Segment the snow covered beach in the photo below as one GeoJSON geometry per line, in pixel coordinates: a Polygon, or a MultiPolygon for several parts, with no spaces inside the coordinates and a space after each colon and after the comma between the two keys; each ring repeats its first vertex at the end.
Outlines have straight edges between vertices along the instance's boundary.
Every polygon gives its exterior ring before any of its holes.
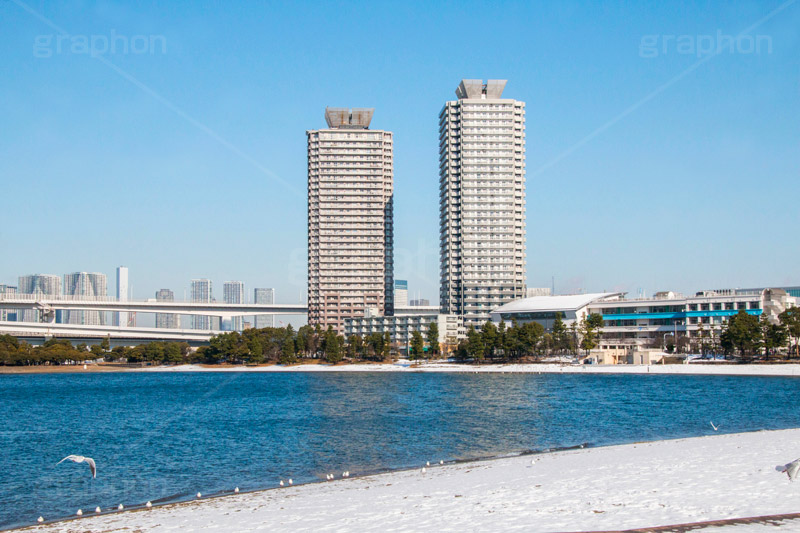
{"type": "MultiPolygon", "coordinates": [[[[423,474],[422,468],[363,477],[341,478],[337,471],[335,481],[280,488],[86,518],[30,528],[37,532],[188,531],[485,531],[492,530],[559,531],[607,531],[795,513],[800,512],[800,482],[791,482],[774,467],[800,457],[800,429],[775,430],[572,450],[439,466],[436,457],[423,474]]],[[[776,523],[731,524],[711,529],[738,532],[775,530],[800,530],[800,519],[787,518],[776,523]]]]}

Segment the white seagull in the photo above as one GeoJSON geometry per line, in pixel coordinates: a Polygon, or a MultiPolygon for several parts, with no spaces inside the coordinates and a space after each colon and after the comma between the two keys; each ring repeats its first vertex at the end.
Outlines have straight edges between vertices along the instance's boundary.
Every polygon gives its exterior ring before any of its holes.
{"type": "Polygon", "coordinates": [[[57,465],[67,460],[71,461],[75,463],[80,463],[85,462],[89,465],[91,473],[93,478],[96,478],[96,466],[95,462],[92,458],[88,457],[81,456],[75,455],[69,455],[57,463],[57,465]]]}
{"type": "Polygon", "coordinates": [[[718,431],[718,430],[720,426],[715,426],[713,422],[714,421],[710,421],[711,427],[712,427],[714,431],[718,431]]]}
{"type": "Polygon", "coordinates": [[[240,493],[239,492],[239,488],[237,487],[235,487],[234,492],[236,494],[240,493]]]}
{"type": "Polygon", "coordinates": [[[288,484],[291,485],[293,484],[293,482],[291,478],[288,479],[288,484]]]}
{"type": "Polygon", "coordinates": [[[282,480],[281,479],[279,484],[282,488],[284,485],[284,481],[282,480]]]}
{"type": "Polygon", "coordinates": [[[98,507],[100,506],[96,507],[95,511],[96,513],[100,513],[102,512],[100,507],[98,507]]]}
{"type": "Polygon", "coordinates": [[[152,504],[151,501],[149,501],[144,505],[148,508],[152,508],[152,504]]]}
{"type": "Polygon", "coordinates": [[[797,459],[787,464],[776,466],[776,470],[780,472],[786,472],[791,482],[795,479],[797,475],[800,470],[800,459],[797,459]]]}
{"type": "Polygon", "coordinates": [[[78,509],[76,513],[77,516],[82,516],[83,513],[81,509],[78,509]]]}
{"type": "Polygon", "coordinates": [[[44,522],[44,519],[41,515],[37,520],[37,522],[42,523],[44,522]]]}
{"type": "Polygon", "coordinates": [[[120,510],[120,511],[124,509],[124,508],[123,504],[119,504],[118,506],[118,510],[120,510]]]}

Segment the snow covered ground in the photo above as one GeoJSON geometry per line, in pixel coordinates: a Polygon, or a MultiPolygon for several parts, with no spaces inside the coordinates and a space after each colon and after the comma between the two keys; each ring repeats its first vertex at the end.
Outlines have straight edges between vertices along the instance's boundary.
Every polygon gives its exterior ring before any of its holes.
{"type": "Polygon", "coordinates": [[[391,372],[395,371],[418,372],[527,373],[620,373],[643,374],[694,374],[719,375],[800,376],[800,364],[747,365],[691,364],[649,365],[607,365],[535,364],[471,365],[443,362],[427,362],[419,363],[401,360],[391,364],[349,364],[339,365],[317,364],[303,364],[287,366],[276,365],[254,366],[213,366],[191,365],[147,367],[139,370],[162,372],[224,371],[245,372],[317,372],[321,371],[348,372],[391,372]]]}
{"type": "MultiPolygon", "coordinates": [[[[254,531],[507,531],[564,532],[630,529],[800,512],[800,479],[794,483],[774,468],[800,457],[800,429],[735,434],[575,450],[440,466],[434,456],[428,468],[361,477],[352,471],[351,477],[327,482],[275,489],[79,519],[32,528],[38,532],[181,531],[249,532],[254,531]]],[[[800,532],[800,519],[777,522],[710,527],[710,532],[759,533],[776,530],[800,532]]]]}

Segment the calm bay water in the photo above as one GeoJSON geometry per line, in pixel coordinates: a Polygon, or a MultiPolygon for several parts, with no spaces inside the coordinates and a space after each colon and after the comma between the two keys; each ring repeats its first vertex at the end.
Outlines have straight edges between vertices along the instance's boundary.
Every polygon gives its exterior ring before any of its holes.
{"type": "Polygon", "coordinates": [[[471,459],[582,444],[601,445],[713,434],[709,421],[721,426],[720,433],[800,427],[800,379],[792,378],[686,376],[393,373],[242,373],[159,373],[0,375],[0,446],[5,460],[0,475],[0,529],[32,523],[40,514],[48,519],[73,515],[78,508],[87,510],[191,498],[192,494],[275,487],[281,478],[299,483],[319,481],[328,473],[349,470],[354,474],[419,466],[428,461],[471,459]],[[88,455],[97,461],[98,477],[92,481],[86,464],[56,463],[68,454],[88,455]]]}

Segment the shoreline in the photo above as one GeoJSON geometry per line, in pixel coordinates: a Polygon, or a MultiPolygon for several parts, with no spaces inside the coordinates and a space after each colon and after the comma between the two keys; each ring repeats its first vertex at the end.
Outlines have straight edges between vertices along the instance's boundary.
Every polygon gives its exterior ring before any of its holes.
{"type": "Polygon", "coordinates": [[[675,375],[766,376],[791,377],[800,376],[800,363],[752,364],[721,364],[617,365],[581,365],[565,363],[521,363],[474,365],[436,361],[419,363],[400,360],[393,363],[357,363],[351,364],[303,363],[285,366],[276,364],[255,366],[233,365],[203,365],[199,364],[146,366],[125,366],[117,364],[92,364],[82,365],[0,366],[0,375],[60,374],[83,373],[144,372],[398,372],[497,373],[568,374],[640,374],[675,375]]]}
{"type": "Polygon", "coordinates": [[[800,483],[790,483],[786,475],[775,471],[774,466],[791,461],[800,453],[800,429],[739,433],[554,451],[431,465],[425,473],[419,468],[380,473],[279,488],[260,489],[236,494],[224,493],[201,499],[76,518],[11,530],[69,533],[79,531],[107,532],[128,529],[145,531],[170,529],[241,531],[302,529],[329,530],[378,530],[386,527],[386,520],[392,520],[396,530],[534,529],[538,531],[590,531],[664,527],[673,524],[692,524],[724,520],[737,531],[736,521],[765,516],[787,515],[793,526],[800,525],[792,515],[799,511],[800,483]]]}

